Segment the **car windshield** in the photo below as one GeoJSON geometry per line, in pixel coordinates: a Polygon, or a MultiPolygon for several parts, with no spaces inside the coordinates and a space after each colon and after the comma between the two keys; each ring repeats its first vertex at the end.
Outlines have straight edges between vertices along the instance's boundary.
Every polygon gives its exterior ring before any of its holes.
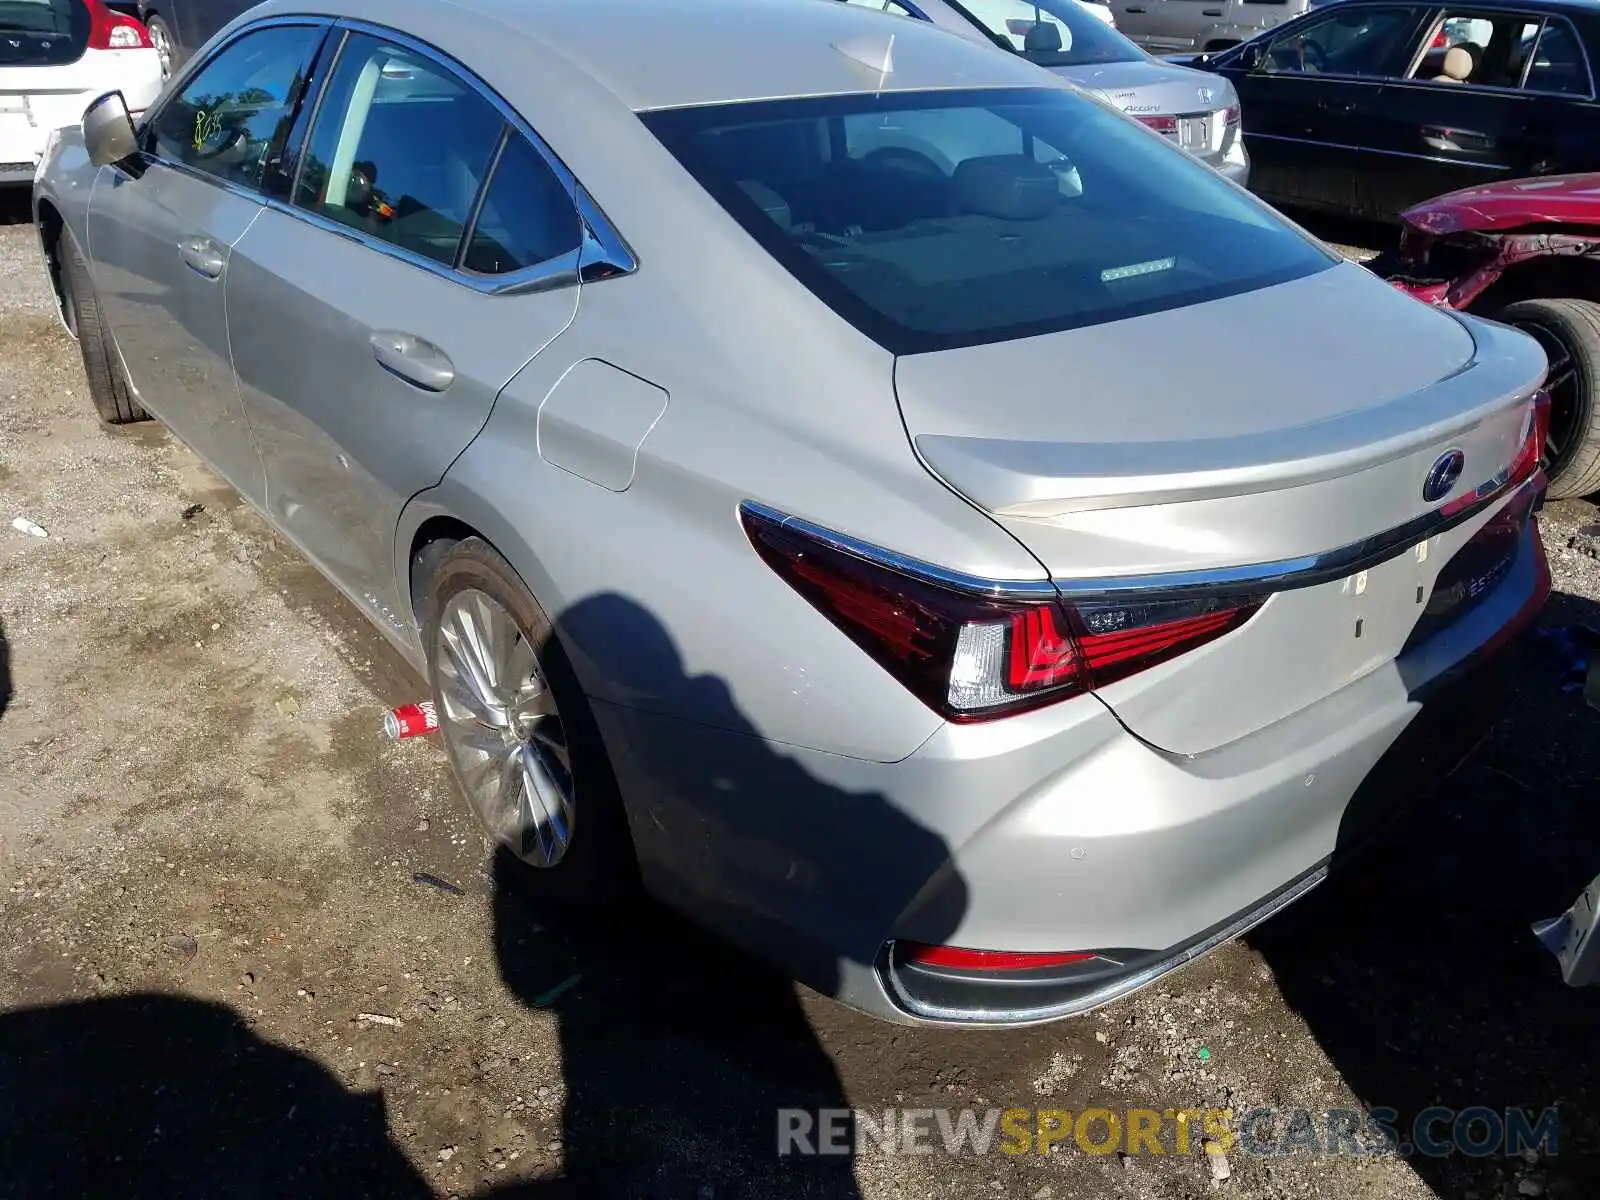
{"type": "Polygon", "coordinates": [[[1130,40],[1072,0],[948,0],[951,5],[1005,46],[1043,67],[1067,67],[1140,60],[1146,57],[1130,40]]]}
{"type": "Polygon", "coordinates": [[[642,114],[642,119],[714,198],[805,285],[854,325],[896,354],[1004,340],[1171,309],[1260,288],[1327,269],[1338,259],[1188,155],[1122,116],[1066,89],[1032,89],[870,94],[686,108],[642,114]]]}
{"type": "Polygon", "coordinates": [[[89,29],[89,14],[82,0],[0,0],[0,65],[8,66],[60,64],[76,61],[82,54],[87,44],[89,29]]]}

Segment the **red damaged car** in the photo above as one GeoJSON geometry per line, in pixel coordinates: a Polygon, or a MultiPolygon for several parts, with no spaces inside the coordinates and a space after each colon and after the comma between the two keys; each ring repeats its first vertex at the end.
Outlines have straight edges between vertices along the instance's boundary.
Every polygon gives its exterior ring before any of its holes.
{"type": "Polygon", "coordinates": [[[1369,262],[1368,266],[1406,292],[1428,303],[1483,315],[1516,326],[1536,338],[1547,352],[1552,409],[1546,452],[1551,498],[1577,497],[1600,491],[1600,174],[1537,177],[1473,187],[1437,197],[1402,213],[1403,229],[1398,249],[1369,262]]]}

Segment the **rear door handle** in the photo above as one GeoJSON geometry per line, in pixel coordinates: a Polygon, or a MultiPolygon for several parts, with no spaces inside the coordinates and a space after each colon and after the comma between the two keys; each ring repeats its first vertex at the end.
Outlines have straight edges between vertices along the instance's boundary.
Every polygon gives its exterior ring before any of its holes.
{"type": "Polygon", "coordinates": [[[1210,17],[1220,17],[1224,15],[1223,9],[1208,9],[1206,10],[1202,10],[1202,15],[1210,17]]]}
{"type": "Polygon", "coordinates": [[[1356,110],[1356,103],[1352,101],[1325,101],[1318,104],[1320,110],[1340,114],[1348,114],[1356,110]]]}
{"type": "Polygon", "coordinates": [[[371,335],[370,342],[377,362],[385,369],[417,387],[430,392],[443,392],[451,386],[454,378],[453,363],[440,348],[412,334],[390,330],[378,330],[371,335]]]}
{"type": "Polygon", "coordinates": [[[1143,7],[1127,6],[1123,11],[1130,14],[1143,14],[1147,10],[1143,7]]]}
{"type": "Polygon", "coordinates": [[[180,256],[187,266],[203,277],[210,279],[216,279],[220,277],[225,267],[225,259],[222,248],[209,238],[202,236],[182,239],[178,244],[180,256]]]}

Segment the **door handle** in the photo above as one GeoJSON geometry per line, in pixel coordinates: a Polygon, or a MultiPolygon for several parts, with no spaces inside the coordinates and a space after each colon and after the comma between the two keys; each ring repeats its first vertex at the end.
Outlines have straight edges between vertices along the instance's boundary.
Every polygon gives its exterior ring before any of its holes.
{"type": "Polygon", "coordinates": [[[1123,11],[1129,14],[1142,14],[1146,12],[1145,7],[1126,6],[1123,11]]]}
{"type": "Polygon", "coordinates": [[[1355,102],[1349,101],[1326,101],[1318,104],[1319,109],[1336,114],[1348,114],[1355,111],[1356,106],[1355,102]]]}
{"type": "Polygon", "coordinates": [[[1225,14],[1222,9],[1207,9],[1202,11],[1202,15],[1210,17],[1221,17],[1225,14]]]}
{"type": "Polygon", "coordinates": [[[187,266],[206,279],[218,279],[226,266],[222,248],[208,237],[193,237],[181,240],[178,244],[180,256],[187,266]]]}
{"type": "Polygon", "coordinates": [[[412,334],[389,330],[378,330],[371,335],[370,341],[376,360],[382,367],[409,383],[426,391],[443,392],[451,386],[454,378],[453,363],[440,348],[412,334]]]}

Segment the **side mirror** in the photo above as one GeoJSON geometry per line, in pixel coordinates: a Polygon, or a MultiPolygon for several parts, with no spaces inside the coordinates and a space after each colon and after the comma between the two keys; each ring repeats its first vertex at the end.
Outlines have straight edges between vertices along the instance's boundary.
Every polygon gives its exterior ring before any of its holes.
{"type": "Polygon", "coordinates": [[[124,161],[136,154],[139,148],[132,120],[121,91],[112,91],[101,96],[92,102],[85,111],[82,120],[83,139],[90,160],[98,167],[124,161]]]}
{"type": "Polygon", "coordinates": [[[1062,50],[1063,42],[1060,27],[1052,21],[1036,21],[1028,29],[1025,35],[1024,53],[1057,53],[1062,50]]]}
{"type": "Polygon", "coordinates": [[[1259,70],[1264,62],[1265,54],[1263,45],[1258,41],[1252,41],[1242,47],[1239,57],[1239,64],[1246,72],[1253,72],[1259,70]]]}

